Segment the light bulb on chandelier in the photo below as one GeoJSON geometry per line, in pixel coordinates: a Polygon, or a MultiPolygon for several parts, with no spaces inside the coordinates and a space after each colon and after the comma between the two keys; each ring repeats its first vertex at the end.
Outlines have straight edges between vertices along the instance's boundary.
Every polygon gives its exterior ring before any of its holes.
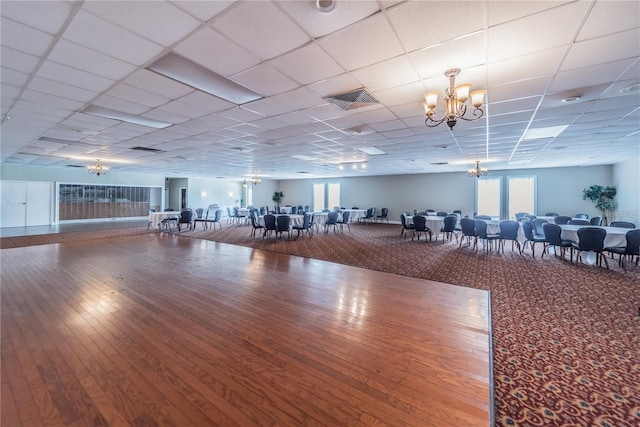
{"type": "Polygon", "coordinates": [[[444,75],[449,78],[450,86],[445,89],[445,104],[446,110],[442,118],[438,119],[434,118],[436,113],[436,109],[439,93],[435,91],[424,94],[425,100],[423,104],[426,116],[425,123],[426,127],[435,127],[446,121],[451,131],[459,119],[470,121],[481,118],[484,114],[484,110],[480,107],[484,104],[485,90],[478,90],[470,92],[471,84],[463,84],[455,87],[455,79],[461,71],[459,68],[453,68],[446,71],[444,75]],[[465,117],[467,110],[467,100],[471,99],[471,104],[474,108],[472,117],[465,117]]]}
{"type": "Polygon", "coordinates": [[[100,159],[96,159],[96,163],[95,165],[87,166],[88,173],[98,175],[96,176],[104,175],[108,174],[111,168],[107,166],[103,166],[100,161],[100,159]]]}
{"type": "Polygon", "coordinates": [[[481,168],[479,165],[480,161],[476,161],[476,167],[474,168],[469,169],[468,174],[470,177],[474,177],[478,178],[481,176],[485,176],[489,173],[487,168],[481,168]]]}

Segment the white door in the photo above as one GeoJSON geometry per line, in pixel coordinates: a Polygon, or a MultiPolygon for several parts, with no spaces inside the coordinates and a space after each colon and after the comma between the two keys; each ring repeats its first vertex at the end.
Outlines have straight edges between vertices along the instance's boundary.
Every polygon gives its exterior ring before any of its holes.
{"type": "Polygon", "coordinates": [[[32,182],[2,181],[0,191],[1,196],[0,215],[0,227],[18,227],[42,225],[51,225],[52,211],[53,184],[46,182],[32,182]]]}
{"type": "Polygon", "coordinates": [[[0,227],[22,227],[26,225],[27,195],[27,182],[2,181],[1,186],[0,227]]]}
{"type": "Polygon", "coordinates": [[[53,183],[45,182],[27,182],[27,199],[26,226],[51,225],[52,209],[53,183]]]}

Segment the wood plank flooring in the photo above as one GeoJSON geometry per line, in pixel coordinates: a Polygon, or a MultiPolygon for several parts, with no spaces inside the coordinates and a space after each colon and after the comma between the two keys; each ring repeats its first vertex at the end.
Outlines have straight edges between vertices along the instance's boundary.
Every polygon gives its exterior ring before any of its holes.
{"type": "Polygon", "coordinates": [[[489,294],[484,291],[235,246],[165,234],[147,235],[0,250],[1,274],[1,426],[54,426],[383,426],[489,426],[492,411],[489,294]]]}

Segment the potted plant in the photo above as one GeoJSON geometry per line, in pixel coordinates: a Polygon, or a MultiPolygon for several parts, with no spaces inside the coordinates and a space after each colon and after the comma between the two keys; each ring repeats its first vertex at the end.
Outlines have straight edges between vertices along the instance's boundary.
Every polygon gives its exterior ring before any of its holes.
{"type": "Polygon", "coordinates": [[[612,216],[616,206],[614,199],[617,191],[615,186],[605,187],[598,185],[593,185],[588,188],[583,190],[583,201],[588,199],[594,202],[597,209],[601,211],[605,226],[607,225],[609,216],[612,216]]]}
{"type": "Polygon", "coordinates": [[[280,203],[284,197],[284,195],[282,191],[275,191],[272,197],[272,201],[274,201],[279,209],[280,206],[280,203]]]}

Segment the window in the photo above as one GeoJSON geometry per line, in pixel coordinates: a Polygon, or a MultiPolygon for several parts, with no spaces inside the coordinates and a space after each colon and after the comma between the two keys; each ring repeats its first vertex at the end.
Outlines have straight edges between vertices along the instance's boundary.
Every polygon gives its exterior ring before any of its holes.
{"type": "Polygon", "coordinates": [[[340,206],[340,183],[319,183],[313,185],[313,211],[321,211],[326,208],[331,209],[336,206],[340,206]]]}
{"type": "Polygon", "coordinates": [[[477,213],[480,215],[488,215],[496,218],[500,218],[501,206],[501,185],[502,181],[501,177],[497,177],[493,178],[487,178],[477,179],[477,213]]]}
{"type": "Polygon", "coordinates": [[[337,206],[341,206],[340,197],[340,183],[329,183],[328,186],[328,205],[327,207],[331,209],[337,206]]]}
{"type": "Polygon", "coordinates": [[[477,214],[488,215],[495,219],[515,219],[516,212],[526,212],[531,214],[535,214],[537,210],[536,205],[536,176],[509,176],[504,178],[506,179],[506,188],[503,187],[503,177],[482,178],[477,180],[477,214]]]}
{"type": "Polygon", "coordinates": [[[536,191],[536,181],[535,176],[510,176],[508,179],[508,210],[507,217],[510,219],[514,219],[516,213],[521,212],[532,214],[536,214],[536,202],[535,197],[536,191]]]}
{"type": "Polygon", "coordinates": [[[322,211],[325,207],[325,184],[313,184],[313,210],[317,212],[322,211]]]}

